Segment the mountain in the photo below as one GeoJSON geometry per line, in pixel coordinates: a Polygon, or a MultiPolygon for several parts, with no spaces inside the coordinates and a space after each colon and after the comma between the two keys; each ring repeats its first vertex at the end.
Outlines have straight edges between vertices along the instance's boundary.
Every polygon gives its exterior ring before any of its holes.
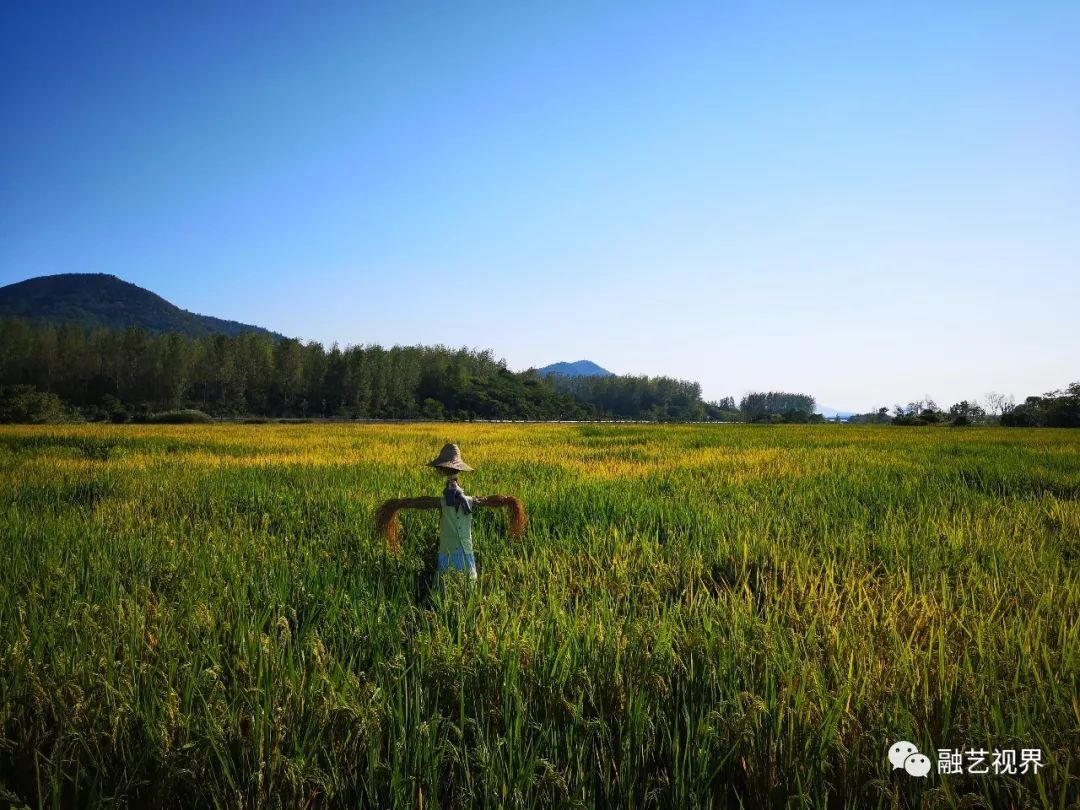
{"type": "Polygon", "coordinates": [[[588,360],[580,360],[575,362],[558,362],[539,369],[539,373],[543,376],[554,375],[559,375],[567,377],[614,376],[613,373],[588,360]]]}
{"type": "Polygon", "coordinates": [[[211,334],[235,335],[246,332],[255,332],[279,338],[283,336],[261,327],[188,312],[149,291],[109,274],[61,274],[33,278],[0,288],[0,317],[17,316],[31,321],[72,322],[85,327],[105,327],[121,329],[131,326],[141,327],[152,333],[176,332],[197,338],[211,334]]]}
{"type": "Polygon", "coordinates": [[[856,413],[852,411],[843,411],[825,406],[818,406],[816,413],[817,412],[829,420],[834,420],[838,415],[842,421],[845,421],[856,413]]]}

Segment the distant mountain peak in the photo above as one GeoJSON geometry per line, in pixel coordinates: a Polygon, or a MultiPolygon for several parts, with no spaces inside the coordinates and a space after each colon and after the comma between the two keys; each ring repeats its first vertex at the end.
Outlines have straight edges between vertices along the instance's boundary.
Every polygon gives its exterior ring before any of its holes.
{"type": "Polygon", "coordinates": [[[283,336],[261,327],[189,312],[178,307],[155,293],[107,273],[66,273],[37,277],[0,287],[0,317],[20,317],[31,321],[70,322],[88,328],[104,327],[118,329],[139,327],[153,333],[177,332],[193,337],[201,337],[212,334],[234,335],[246,332],[262,333],[278,338],[283,336]]]}
{"type": "Polygon", "coordinates": [[[608,371],[590,360],[579,360],[572,362],[557,362],[543,367],[538,370],[542,376],[557,375],[568,377],[614,376],[613,372],[608,371]]]}
{"type": "Polygon", "coordinates": [[[852,416],[857,414],[853,411],[836,409],[828,406],[818,406],[816,412],[825,418],[832,420],[838,417],[843,421],[845,421],[852,416]]]}

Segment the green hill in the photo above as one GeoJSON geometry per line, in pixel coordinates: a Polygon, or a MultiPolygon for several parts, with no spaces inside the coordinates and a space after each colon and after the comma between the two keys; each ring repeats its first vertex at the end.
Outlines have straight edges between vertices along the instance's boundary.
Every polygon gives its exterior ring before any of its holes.
{"type": "Polygon", "coordinates": [[[135,325],[153,333],[176,332],[196,338],[212,334],[235,335],[246,332],[264,333],[279,338],[283,336],[261,327],[189,312],[180,308],[154,293],[109,274],[61,274],[33,278],[0,288],[0,318],[14,316],[33,321],[73,322],[86,327],[105,327],[120,329],[135,325]]]}
{"type": "Polygon", "coordinates": [[[613,373],[588,360],[580,360],[573,362],[558,362],[539,369],[538,371],[541,376],[556,375],[567,377],[586,377],[599,376],[603,377],[614,376],[613,373]]]}

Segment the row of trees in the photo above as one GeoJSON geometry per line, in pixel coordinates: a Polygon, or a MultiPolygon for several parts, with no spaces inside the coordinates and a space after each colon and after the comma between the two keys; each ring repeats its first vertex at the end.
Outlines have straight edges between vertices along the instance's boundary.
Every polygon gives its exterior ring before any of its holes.
{"type": "Polygon", "coordinates": [[[1010,409],[1001,416],[1001,424],[1006,426],[1029,427],[1045,426],[1050,427],[1080,427],[1080,382],[1074,382],[1064,389],[1046,393],[1042,396],[1030,396],[1021,404],[1010,409]]]}
{"type": "Polygon", "coordinates": [[[997,422],[1001,412],[992,415],[989,411],[977,402],[962,401],[951,406],[946,410],[942,409],[930,398],[910,402],[906,405],[896,404],[891,411],[888,407],[881,407],[874,411],[849,417],[848,422],[858,424],[880,424],[889,423],[911,426],[942,424],[965,425],[997,422]]]}
{"type": "Polygon", "coordinates": [[[594,376],[566,377],[554,375],[547,378],[555,390],[569,395],[602,418],[625,414],[636,414],[640,417],[658,421],[703,421],[708,417],[707,407],[701,398],[701,389],[698,383],[666,377],[622,376],[594,376]]]}
{"type": "Polygon", "coordinates": [[[963,400],[943,410],[929,397],[903,405],[897,404],[891,410],[884,406],[872,412],[851,416],[848,421],[852,423],[890,423],[902,425],[921,425],[950,424],[958,426],[978,424],[999,424],[1004,426],[1049,427],[1080,427],[1080,383],[1074,383],[1064,389],[1028,398],[1018,406],[1012,396],[991,392],[984,396],[983,402],[963,400]]]}
{"type": "Polygon", "coordinates": [[[742,398],[739,408],[749,422],[789,422],[802,423],[814,421],[816,403],[814,397],[804,394],[781,392],[752,392],[742,398]]]}
{"type": "Polygon", "coordinates": [[[0,319],[0,385],[8,386],[8,398],[19,403],[41,402],[31,392],[50,394],[88,418],[122,421],[165,409],[196,408],[218,416],[251,415],[285,417],[590,419],[603,418],[674,420],[707,418],[698,384],[662,377],[544,378],[535,371],[512,372],[489,351],[432,347],[330,346],[254,333],[191,338],[176,333],[152,334],[138,328],[88,330],[73,324],[30,323],[19,319],[0,319]]]}
{"type": "MultiPolygon", "coordinates": [[[[255,333],[190,337],[175,333],[152,334],[138,328],[89,330],[73,324],[30,323],[16,318],[0,319],[0,420],[54,419],[63,414],[120,421],[166,410],[196,408],[217,416],[469,419],[634,419],[668,421],[820,422],[812,395],[784,392],[751,392],[736,403],[732,397],[704,403],[698,383],[664,377],[543,377],[534,370],[513,373],[489,351],[437,347],[324,346],[255,333]]],[[[1080,426],[1080,382],[1065,389],[1029,398],[1017,406],[1011,397],[988,393],[982,403],[962,401],[945,410],[928,398],[851,417],[852,423],[894,423],[903,425],[996,423],[1019,426],[1080,426]]]]}

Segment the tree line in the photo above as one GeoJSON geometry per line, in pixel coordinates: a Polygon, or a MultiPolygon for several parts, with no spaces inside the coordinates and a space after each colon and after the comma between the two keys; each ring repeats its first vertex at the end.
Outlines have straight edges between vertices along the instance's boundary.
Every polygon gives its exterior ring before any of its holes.
{"type": "MultiPolygon", "coordinates": [[[[257,332],[191,337],[178,333],[151,333],[139,328],[115,329],[0,318],[0,421],[140,420],[159,413],[193,408],[216,417],[430,419],[505,419],[570,420],[627,419],[656,421],[821,422],[813,396],[786,392],[749,392],[737,403],[733,397],[704,402],[699,383],[667,377],[623,376],[589,377],[543,376],[533,369],[515,373],[489,351],[444,347],[324,346],[257,332]]],[[[1080,426],[1080,382],[1016,404],[1011,397],[988,393],[983,402],[963,401],[944,409],[928,398],[849,417],[849,422],[912,425],[953,424],[999,424],[1007,426],[1080,426]]]]}
{"type": "Polygon", "coordinates": [[[870,412],[849,417],[849,423],[889,423],[907,426],[920,426],[946,424],[956,426],[979,425],[999,425],[1009,427],[1080,427],[1080,383],[1072,383],[1064,389],[1048,392],[1040,396],[1030,396],[1018,405],[1012,396],[991,392],[985,395],[983,402],[963,400],[945,409],[940,407],[929,397],[889,408],[884,406],[870,412]]]}
{"type": "Polygon", "coordinates": [[[698,383],[666,377],[622,376],[591,376],[569,377],[554,375],[547,378],[555,391],[572,396],[574,400],[590,408],[600,417],[614,416],[618,414],[636,414],[641,418],[657,421],[686,420],[701,421],[707,419],[707,406],[702,400],[701,388],[698,383]]]}
{"type": "Polygon", "coordinates": [[[468,419],[608,419],[685,420],[709,418],[698,384],[664,377],[546,378],[535,371],[513,372],[490,351],[433,347],[330,346],[256,333],[191,337],[176,333],[153,334],[139,328],[109,329],[8,318],[0,321],[0,386],[5,386],[0,418],[9,421],[35,421],[27,412],[44,413],[43,422],[61,412],[93,420],[125,421],[172,409],[196,409],[215,416],[468,419]]]}
{"type": "Polygon", "coordinates": [[[815,413],[816,403],[814,397],[804,394],[781,392],[751,392],[741,399],[739,409],[750,422],[788,422],[795,423],[815,421],[823,421],[823,417],[815,413]]]}

